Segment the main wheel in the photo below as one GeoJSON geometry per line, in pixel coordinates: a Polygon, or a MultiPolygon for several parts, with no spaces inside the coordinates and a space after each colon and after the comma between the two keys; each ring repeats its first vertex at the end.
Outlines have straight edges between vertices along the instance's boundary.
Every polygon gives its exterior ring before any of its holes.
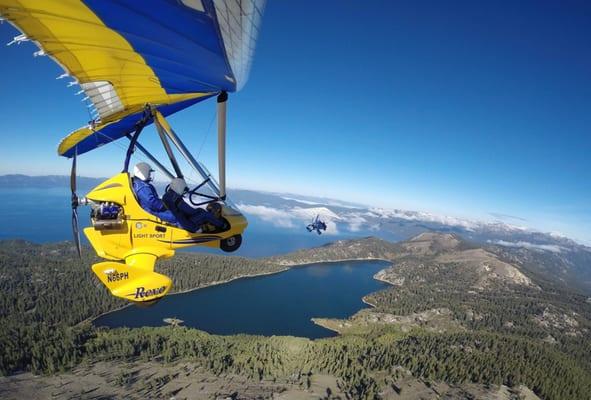
{"type": "Polygon", "coordinates": [[[220,240],[220,249],[226,252],[233,252],[237,250],[241,245],[242,241],[242,235],[238,234],[225,239],[220,240]]]}

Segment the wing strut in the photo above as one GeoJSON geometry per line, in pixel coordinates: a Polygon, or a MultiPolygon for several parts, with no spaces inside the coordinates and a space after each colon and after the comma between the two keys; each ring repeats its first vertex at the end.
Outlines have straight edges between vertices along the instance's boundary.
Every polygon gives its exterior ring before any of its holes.
{"type": "Polygon", "coordinates": [[[126,174],[129,170],[129,166],[131,157],[137,148],[139,150],[148,158],[170,179],[176,177],[146,149],[139,143],[138,139],[144,128],[152,119],[152,112],[150,106],[146,105],[142,119],[136,123],[134,135],[128,134],[126,136],[130,141],[127,151],[123,169],[126,174]]]}
{"type": "Polygon", "coordinates": [[[219,187],[216,185],[215,180],[211,175],[193,156],[173,130],[158,110],[154,108],[153,110],[154,120],[159,131],[161,130],[173,143],[185,159],[202,177],[208,184],[214,192],[216,196],[221,199],[219,187]]]}
{"type": "MultiPolygon", "coordinates": [[[[175,178],[175,176],[157,159],[143,146],[138,142],[140,141],[136,141],[135,146],[137,149],[141,151],[144,155],[150,159],[150,161],[154,163],[158,169],[166,175],[171,180],[175,178]]],[[[133,138],[132,136],[128,134],[127,137],[130,141],[134,139],[133,138]]]]}
{"type": "Polygon", "coordinates": [[[226,92],[222,92],[217,98],[218,124],[218,157],[219,179],[220,191],[219,195],[222,200],[225,200],[226,196],[226,118],[227,102],[228,96],[226,92]]]}
{"type": "Polygon", "coordinates": [[[136,144],[143,129],[149,121],[150,117],[149,107],[145,107],[142,119],[136,123],[135,130],[133,137],[127,136],[130,137],[130,143],[127,151],[123,169],[122,173],[123,172],[127,173],[129,169],[129,165],[130,161],[132,155],[135,150],[136,144]]]}
{"type": "MultiPolygon", "coordinates": [[[[178,178],[183,178],[183,174],[178,164],[171,147],[168,141],[167,137],[170,137],[169,133],[161,124],[156,121],[156,127],[161,140],[167,154],[176,173],[178,178]]],[[[159,116],[161,114],[158,112],[159,116]]],[[[174,139],[173,142],[174,144],[174,139]]]]}

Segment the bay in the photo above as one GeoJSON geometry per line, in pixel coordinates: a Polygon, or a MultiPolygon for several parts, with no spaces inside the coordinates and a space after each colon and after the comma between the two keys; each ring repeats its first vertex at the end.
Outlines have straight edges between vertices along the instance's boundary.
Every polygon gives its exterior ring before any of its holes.
{"type": "Polygon", "coordinates": [[[368,305],[362,302],[363,296],[386,287],[385,283],[373,279],[374,274],[390,264],[384,261],[346,261],[335,263],[320,263],[297,267],[276,274],[239,279],[223,284],[174,295],[170,295],[151,307],[139,307],[134,305],[103,315],[94,321],[96,326],[121,327],[162,326],[165,318],[176,318],[184,321],[184,325],[216,334],[234,334],[243,333],[261,335],[288,335],[315,338],[335,336],[333,332],[316,325],[310,319],[314,317],[333,318],[346,318],[368,305]]]}

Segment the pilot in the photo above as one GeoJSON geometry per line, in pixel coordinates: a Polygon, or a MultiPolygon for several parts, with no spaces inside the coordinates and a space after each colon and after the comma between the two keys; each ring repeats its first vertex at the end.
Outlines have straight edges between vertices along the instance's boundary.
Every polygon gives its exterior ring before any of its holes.
{"type": "Polygon", "coordinates": [[[214,231],[224,229],[226,224],[221,218],[217,218],[212,213],[201,208],[194,208],[185,202],[183,196],[188,190],[186,183],[181,177],[172,179],[167,191],[163,196],[162,200],[165,205],[172,213],[176,218],[180,226],[184,229],[191,232],[195,232],[201,229],[208,228],[210,224],[214,228],[206,231],[214,231]]]}
{"type": "Polygon", "coordinates": [[[154,171],[148,163],[140,162],[134,166],[134,175],[132,179],[133,189],[141,207],[149,213],[158,217],[162,220],[176,225],[178,222],[173,213],[167,209],[163,202],[159,197],[155,187],[150,183],[153,179],[152,175],[154,171]]]}

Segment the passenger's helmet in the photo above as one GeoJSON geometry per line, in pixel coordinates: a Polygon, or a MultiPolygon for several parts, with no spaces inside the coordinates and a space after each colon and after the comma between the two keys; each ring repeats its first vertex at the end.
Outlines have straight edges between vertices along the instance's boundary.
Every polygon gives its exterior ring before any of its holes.
{"type": "Polygon", "coordinates": [[[149,164],[144,162],[140,162],[134,166],[134,177],[135,177],[143,181],[148,182],[152,180],[152,176],[151,175],[154,171],[149,164]]]}
{"type": "Polygon", "coordinates": [[[170,189],[172,190],[176,193],[181,196],[184,194],[187,189],[187,186],[185,180],[181,178],[174,178],[173,180],[172,178],[170,185],[170,189]]]}

